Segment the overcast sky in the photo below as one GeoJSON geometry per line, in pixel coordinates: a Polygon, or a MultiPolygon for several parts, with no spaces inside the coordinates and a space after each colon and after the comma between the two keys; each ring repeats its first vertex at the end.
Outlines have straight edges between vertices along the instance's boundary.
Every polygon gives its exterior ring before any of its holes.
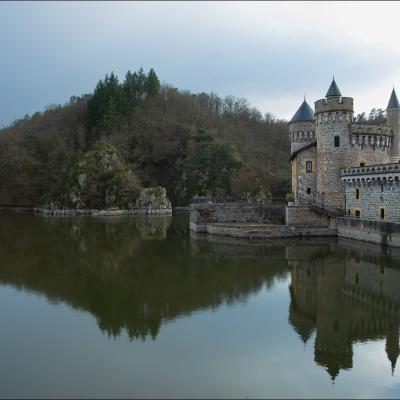
{"type": "Polygon", "coordinates": [[[50,104],[66,102],[70,96],[91,92],[99,79],[106,73],[113,71],[122,78],[127,70],[137,70],[141,65],[146,71],[153,66],[162,81],[195,92],[214,92],[222,96],[230,94],[246,98],[263,113],[270,112],[280,118],[290,118],[299,106],[305,93],[310,104],[324,96],[334,74],[342,95],[355,97],[355,112],[368,111],[374,107],[386,107],[393,84],[400,90],[400,2],[152,2],[94,2],[0,2],[0,124],[5,125],[27,113],[32,114],[50,104]]]}

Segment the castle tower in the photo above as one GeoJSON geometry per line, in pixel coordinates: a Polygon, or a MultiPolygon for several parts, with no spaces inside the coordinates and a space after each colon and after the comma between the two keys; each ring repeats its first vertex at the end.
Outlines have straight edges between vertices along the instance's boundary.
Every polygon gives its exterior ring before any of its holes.
{"type": "Polygon", "coordinates": [[[310,106],[305,99],[301,105],[292,118],[289,123],[289,137],[291,144],[291,154],[292,154],[299,149],[312,142],[315,140],[315,124],[314,111],[310,106]]]}
{"type": "Polygon", "coordinates": [[[394,373],[395,368],[398,357],[400,352],[399,343],[399,329],[398,325],[394,324],[390,324],[387,334],[386,339],[386,343],[385,347],[386,353],[391,364],[392,374],[394,373]]]}
{"type": "Polygon", "coordinates": [[[289,123],[289,136],[291,147],[292,186],[292,192],[296,201],[303,200],[310,200],[314,197],[316,189],[315,176],[316,153],[315,130],[315,125],[314,112],[305,99],[289,123]]]}
{"type": "Polygon", "coordinates": [[[393,88],[389,101],[387,108],[387,125],[389,125],[393,132],[392,140],[391,153],[391,162],[400,162],[400,104],[398,99],[394,88],[393,88]]]}
{"type": "Polygon", "coordinates": [[[344,192],[342,186],[340,178],[340,169],[351,166],[354,161],[352,158],[350,140],[350,126],[353,116],[353,99],[349,97],[342,97],[341,93],[334,79],[333,79],[325,98],[315,102],[316,131],[317,147],[317,202],[327,208],[338,210],[344,210],[345,206],[344,192]]]}
{"type": "Polygon", "coordinates": [[[349,327],[351,323],[352,316],[348,309],[348,304],[343,294],[343,290],[345,282],[346,266],[344,263],[338,264],[334,257],[329,257],[315,262],[317,274],[316,283],[316,293],[317,297],[316,306],[316,334],[314,346],[314,359],[316,363],[326,368],[333,382],[342,369],[351,369],[353,365],[353,347],[351,338],[349,334],[349,327]]]}

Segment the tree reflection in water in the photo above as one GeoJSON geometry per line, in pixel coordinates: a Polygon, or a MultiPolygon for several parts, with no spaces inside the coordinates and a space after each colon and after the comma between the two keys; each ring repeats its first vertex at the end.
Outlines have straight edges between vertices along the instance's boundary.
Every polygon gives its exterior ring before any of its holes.
{"type": "Polygon", "coordinates": [[[212,249],[219,246],[205,242],[200,245],[201,250],[194,256],[185,218],[175,218],[172,225],[170,217],[110,218],[51,218],[3,215],[0,227],[0,240],[4,249],[0,256],[0,280],[18,287],[44,294],[52,301],[63,301],[78,309],[89,311],[97,318],[99,328],[111,335],[119,335],[124,328],[131,338],[156,337],[162,323],[201,309],[215,308],[222,304],[227,304],[246,299],[249,294],[259,291],[265,283],[270,284],[278,277],[286,277],[289,272],[282,248],[266,249],[256,253],[249,252],[243,257],[230,257],[229,252],[219,255],[212,249]],[[275,263],[266,268],[271,259],[275,263]]]}
{"type": "Polygon", "coordinates": [[[352,368],[353,343],[385,339],[387,356],[394,370],[399,352],[400,276],[399,255],[387,255],[379,248],[333,240],[293,240],[266,242],[239,242],[231,239],[189,234],[187,217],[51,218],[0,214],[0,282],[45,295],[51,301],[62,301],[77,309],[88,311],[97,318],[99,329],[115,337],[125,330],[131,339],[155,338],[164,323],[195,311],[210,309],[244,300],[264,287],[271,288],[278,280],[290,280],[289,322],[304,343],[314,338],[314,359],[317,364],[323,366],[334,380],[340,370],[352,368]]]}

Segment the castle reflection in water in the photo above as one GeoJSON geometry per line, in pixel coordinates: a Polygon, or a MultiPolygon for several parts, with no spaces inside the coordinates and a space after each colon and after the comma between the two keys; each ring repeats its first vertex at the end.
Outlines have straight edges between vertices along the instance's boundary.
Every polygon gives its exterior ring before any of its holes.
{"type": "Polygon", "coordinates": [[[380,249],[363,249],[364,244],[356,244],[353,249],[347,242],[339,242],[338,246],[331,246],[331,251],[322,256],[319,248],[311,246],[287,248],[287,257],[292,268],[290,289],[291,299],[288,321],[306,344],[315,332],[314,348],[315,362],[325,367],[334,381],[341,369],[352,369],[353,347],[354,343],[386,339],[385,350],[393,372],[399,355],[400,285],[400,271],[398,263],[393,256],[385,256],[380,249]]]}
{"type": "Polygon", "coordinates": [[[325,368],[334,380],[341,369],[352,369],[354,343],[385,339],[387,357],[394,371],[399,353],[400,289],[400,250],[391,248],[385,251],[377,247],[333,239],[294,240],[270,242],[238,242],[234,240],[193,234],[189,234],[187,218],[127,218],[103,220],[91,219],[48,219],[40,217],[0,215],[0,285],[6,284],[46,296],[52,303],[61,301],[77,309],[93,314],[101,331],[115,337],[126,331],[131,340],[157,338],[164,323],[200,310],[207,310],[245,300],[251,295],[272,287],[278,282],[289,282],[290,303],[288,321],[304,342],[314,341],[314,358],[316,363],[325,368]]]}

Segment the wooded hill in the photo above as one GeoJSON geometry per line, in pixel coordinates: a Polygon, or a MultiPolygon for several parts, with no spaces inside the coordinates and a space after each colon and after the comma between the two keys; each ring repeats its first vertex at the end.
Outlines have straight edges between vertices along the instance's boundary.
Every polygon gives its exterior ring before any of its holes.
{"type": "Polygon", "coordinates": [[[208,191],[220,197],[243,198],[246,194],[284,196],[289,190],[290,165],[288,161],[289,145],[286,121],[274,119],[269,113],[263,116],[245,100],[229,96],[223,99],[214,94],[194,94],[161,84],[153,69],[147,74],[141,69],[134,73],[128,72],[121,83],[113,72],[100,80],[92,94],[71,97],[69,102],[62,106],[55,106],[17,121],[9,127],[0,130],[0,205],[38,205],[47,194],[65,183],[70,169],[94,144],[101,142],[109,143],[115,146],[142,186],[164,186],[174,205],[186,205],[194,195],[203,195],[208,191]]]}

